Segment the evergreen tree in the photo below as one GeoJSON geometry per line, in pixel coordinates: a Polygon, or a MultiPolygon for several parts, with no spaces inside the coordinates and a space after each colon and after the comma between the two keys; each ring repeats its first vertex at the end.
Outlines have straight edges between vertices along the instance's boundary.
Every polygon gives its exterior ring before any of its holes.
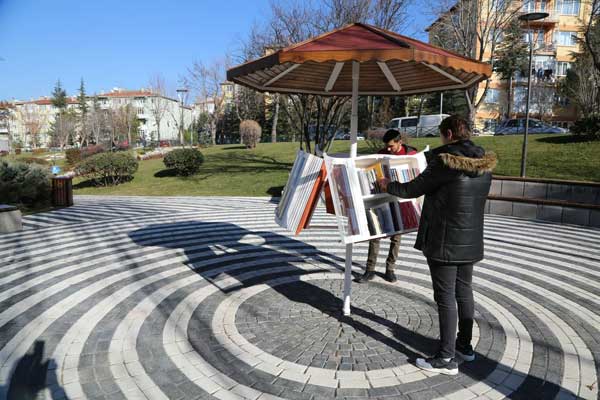
{"type": "Polygon", "coordinates": [[[500,75],[500,78],[507,81],[507,100],[506,117],[510,119],[510,115],[512,108],[512,81],[515,73],[527,71],[528,51],[528,44],[523,41],[523,32],[519,20],[515,18],[504,28],[502,41],[498,45],[496,52],[497,59],[494,64],[494,71],[500,75]]]}
{"type": "Polygon", "coordinates": [[[82,77],[81,80],[78,97],[77,96],[78,103],[78,107],[81,114],[82,119],[85,119],[85,117],[88,111],[87,98],[85,90],[84,81],[82,77]]]}
{"type": "Polygon", "coordinates": [[[60,114],[66,107],[67,103],[67,93],[62,87],[60,80],[58,80],[56,84],[52,93],[52,97],[51,102],[54,107],[58,108],[60,114]]]}

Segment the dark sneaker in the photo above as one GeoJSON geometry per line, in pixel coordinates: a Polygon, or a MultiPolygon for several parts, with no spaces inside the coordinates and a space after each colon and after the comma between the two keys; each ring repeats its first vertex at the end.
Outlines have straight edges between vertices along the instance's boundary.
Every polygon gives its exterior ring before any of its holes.
{"type": "Polygon", "coordinates": [[[393,283],[397,281],[397,278],[393,270],[386,270],[384,277],[385,280],[391,283],[393,283]]]}
{"type": "Polygon", "coordinates": [[[475,354],[471,345],[464,346],[458,345],[460,344],[456,343],[455,348],[455,354],[462,359],[467,362],[473,361],[475,358],[475,354]]]}
{"type": "Polygon", "coordinates": [[[375,273],[372,271],[366,271],[363,275],[356,279],[356,282],[360,283],[364,283],[373,280],[375,276],[375,273]]]}
{"type": "Polygon", "coordinates": [[[446,361],[442,358],[435,356],[437,357],[431,358],[418,358],[416,361],[416,366],[422,369],[430,372],[434,372],[446,375],[457,375],[459,371],[458,368],[458,364],[452,358],[450,361],[446,361]]]}

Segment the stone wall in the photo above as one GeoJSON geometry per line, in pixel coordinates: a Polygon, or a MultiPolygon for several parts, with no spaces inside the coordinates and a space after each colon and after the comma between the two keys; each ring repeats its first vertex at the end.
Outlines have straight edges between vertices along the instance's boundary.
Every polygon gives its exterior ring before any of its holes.
{"type": "Polygon", "coordinates": [[[494,177],[486,208],[486,213],[549,221],[554,222],[595,227],[600,227],[600,184],[552,180],[532,179],[508,177],[494,177]]]}

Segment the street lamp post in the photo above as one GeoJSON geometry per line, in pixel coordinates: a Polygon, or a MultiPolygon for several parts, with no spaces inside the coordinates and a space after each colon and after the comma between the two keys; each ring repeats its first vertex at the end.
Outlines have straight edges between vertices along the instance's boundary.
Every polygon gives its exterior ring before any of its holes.
{"type": "Polygon", "coordinates": [[[520,174],[521,177],[525,177],[526,173],[527,147],[528,143],[529,120],[531,91],[532,71],[533,45],[534,47],[533,38],[533,33],[530,27],[530,21],[540,20],[549,16],[549,14],[544,12],[534,12],[520,15],[519,20],[527,22],[527,26],[529,38],[529,58],[528,81],[528,87],[526,101],[526,110],[525,127],[522,151],[520,174]]]}
{"type": "MultiPolygon", "coordinates": [[[[178,88],[180,89],[176,89],[180,102],[180,122],[179,126],[180,132],[180,141],[182,146],[184,146],[184,139],[183,118],[183,110],[185,97],[188,93],[188,89],[186,88],[178,88]]],[[[192,138],[190,138],[190,141],[192,141],[192,138]]]]}

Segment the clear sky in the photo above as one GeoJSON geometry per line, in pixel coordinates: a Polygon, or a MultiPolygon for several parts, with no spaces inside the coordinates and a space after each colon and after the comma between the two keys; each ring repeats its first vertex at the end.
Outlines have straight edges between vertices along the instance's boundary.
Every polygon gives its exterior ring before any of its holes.
{"type": "MultiPolygon", "coordinates": [[[[194,60],[210,61],[228,52],[235,52],[253,23],[268,18],[269,0],[4,0],[0,0],[0,99],[10,100],[14,98],[24,100],[50,94],[57,79],[61,80],[69,95],[75,94],[81,78],[85,80],[88,94],[117,87],[130,88],[147,87],[151,76],[160,73],[172,89],[194,60]]],[[[425,15],[417,3],[411,7],[411,21],[402,32],[425,41],[423,28],[431,18],[425,15]]]]}

